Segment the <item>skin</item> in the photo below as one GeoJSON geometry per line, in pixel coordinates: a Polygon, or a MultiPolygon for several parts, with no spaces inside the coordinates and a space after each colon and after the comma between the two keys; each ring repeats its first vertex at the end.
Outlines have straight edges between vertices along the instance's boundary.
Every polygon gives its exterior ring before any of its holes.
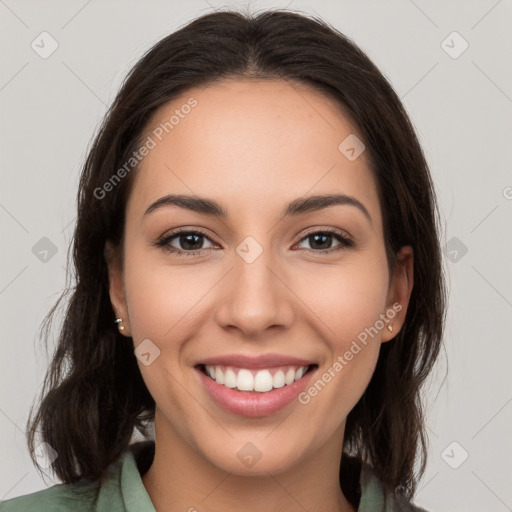
{"type": "MultiPolygon", "coordinates": [[[[157,110],[148,125],[148,134],[192,96],[199,103],[141,162],[128,200],[123,250],[106,245],[112,305],[136,347],[147,338],[162,352],[148,367],[137,360],[144,380],[157,405],[155,419],[156,452],[154,462],[142,480],[157,511],[189,510],[212,511],[288,511],[353,510],[340,489],[338,472],[347,415],[361,397],[375,368],[382,342],[391,342],[402,326],[413,283],[413,254],[410,246],[397,253],[400,262],[392,276],[388,271],[377,188],[365,154],[351,162],[337,149],[341,141],[358,131],[329,98],[305,86],[281,81],[228,81],[203,89],[193,89],[157,110]],[[370,327],[397,302],[403,307],[393,321],[393,332],[383,329],[305,406],[296,400],[275,414],[250,419],[226,412],[212,400],[199,379],[194,364],[202,358],[235,353],[254,355],[277,353],[305,358],[318,364],[317,376],[327,371],[364,329],[370,327]],[[313,194],[346,194],[358,199],[368,210],[371,221],[355,206],[337,205],[279,220],[280,213],[292,200],[313,194]],[[224,219],[169,205],[144,216],[149,204],[170,193],[202,195],[221,203],[229,215],[224,219]],[[200,254],[180,257],[153,244],[175,228],[198,229],[210,236],[195,242],[200,254]],[[356,248],[345,247],[334,237],[323,245],[307,236],[331,227],[356,242],[356,248]],[[262,246],[263,253],[249,265],[235,250],[250,235],[262,246]],[[248,441],[255,445],[263,457],[250,469],[236,455],[248,441]]],[[[186,251],[186,241],[177,236],[172,246],[186,251]]]]}

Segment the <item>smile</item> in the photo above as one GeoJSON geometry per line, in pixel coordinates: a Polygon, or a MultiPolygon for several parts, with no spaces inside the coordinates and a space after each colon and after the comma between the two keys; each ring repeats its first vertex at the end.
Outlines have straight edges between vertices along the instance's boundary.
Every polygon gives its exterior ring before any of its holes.
{"type": "Polygon", "coordinates": [[[286,356],[270,355],[255,358],[241,355],[221,356],[197,362],[194,368],[208,399],[216,406],[229,413],[249,417],[259,417],[274,414],[293,402],[306,387],[319,366],[311,361],[286,356]]]}
{"type": "Polygon", "coordinates": [[[313,369],[317,365],[297,366],[290,365],[256,370],[232,366],[216,365],[200,365],[201,371],[212,379],[217,383],[231,389],[248,392],[255,392],[264,393],[290,385],[296,381],[300,380],[304,375],[313,369]]]}

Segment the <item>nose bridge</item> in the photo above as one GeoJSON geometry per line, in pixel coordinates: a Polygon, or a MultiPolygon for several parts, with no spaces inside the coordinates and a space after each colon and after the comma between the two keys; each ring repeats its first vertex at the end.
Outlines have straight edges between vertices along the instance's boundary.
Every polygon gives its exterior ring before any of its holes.
{"type": "Polygon", "coordinates": [[[292,319],[293,311],[290,294],[286,286],[277,277],[279,265],[270,248],[264,249],[253,237],[247,237],[237,248],[234,257],[234,269],[228,274],[229,284],[226,291],[228,295],[219,313],[219,322],[225,326],[236,326],[247,335],[256,335],[271,326],[288,326],[292,319]]]}

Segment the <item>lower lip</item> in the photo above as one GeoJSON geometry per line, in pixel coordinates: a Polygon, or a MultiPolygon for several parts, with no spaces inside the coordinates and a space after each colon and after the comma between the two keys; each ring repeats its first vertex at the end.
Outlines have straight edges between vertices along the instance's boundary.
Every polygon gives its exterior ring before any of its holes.
{"type": "Polygon", "coordinates": [[[305,388],[315,372],[316,368],[308,372],[300,379],[289,385],[274,389],[268,392],[249,392],[239,391],[219,384],[214,380],[204,374],[200,369],[196,369],[205,387],[215,401],[225,410],[231,413],[251,417],[267,416],[280,410],[293,401],[305,388]]]}

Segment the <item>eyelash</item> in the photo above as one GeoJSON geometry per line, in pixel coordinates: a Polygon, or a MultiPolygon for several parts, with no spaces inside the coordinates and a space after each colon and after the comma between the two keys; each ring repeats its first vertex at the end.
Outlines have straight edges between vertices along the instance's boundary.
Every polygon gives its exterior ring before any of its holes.
{"type": "MultiPolygon", "coordinates": [[[[178,249],[170,245],[171,240],[180,235],[197,235],[202,236],[211,242],[216,243],[207,235],[199,230],[177,230],[163,237],[155,243],[153,245],[160,247],[163,250],[167,252],[173,253],[179,256],[197,256],[203,251],[211,249],[211,248],[202,249],[195,251],[186,251],[178,249]]],[[[332,229],[325,229],[308,233],[299,240],[299,243],[315,234],[332,235],[341,243],[338,247],[322,250],[304,249],[308,252],[318,254],[330,253],[347,248],[355,248],[356,246],[355,242],[343,235],[339,231],[332,229]]]]}

